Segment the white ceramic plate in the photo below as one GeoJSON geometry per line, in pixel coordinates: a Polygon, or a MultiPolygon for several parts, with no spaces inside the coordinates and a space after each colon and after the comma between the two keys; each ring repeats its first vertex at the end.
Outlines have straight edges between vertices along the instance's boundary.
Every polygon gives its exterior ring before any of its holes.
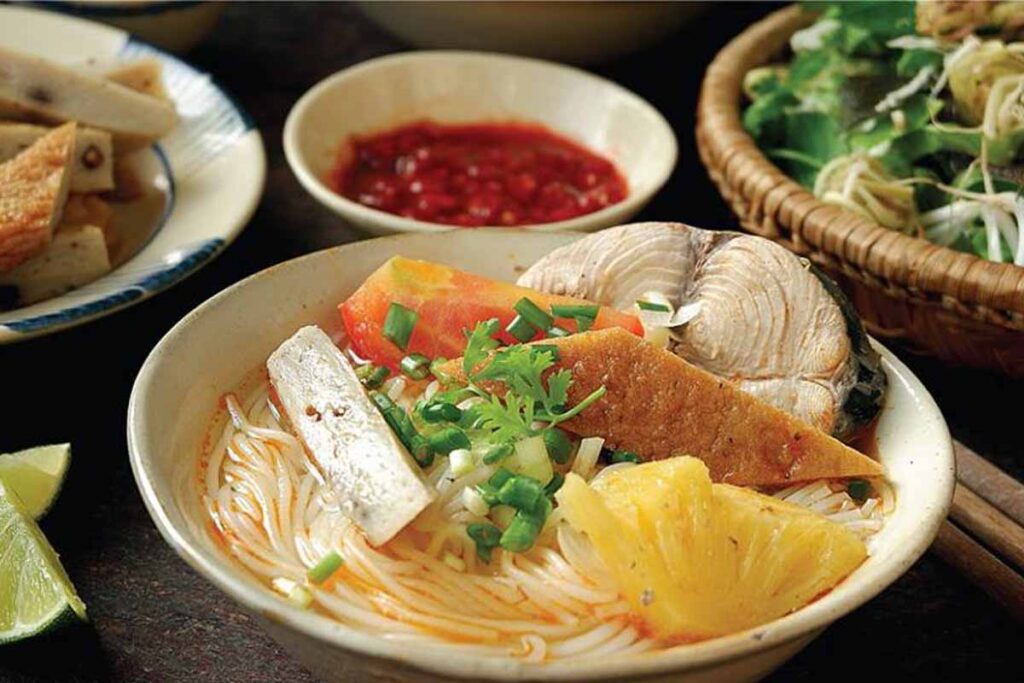
{"type": "Polygon", "coordinates": [[[764,625],[720,638],[643,655],[537,665],[507,658],[485,658],[447,650],[415,648],[339,624],[323,616],[295,608],[250,576],[210,539],[197,491],[195,461],[220,397],[263,364],[273,349],[302,325],[315,323],[332,332],[341,328],[336,305],[351,294],[378,265],[395,254],[442,262],[494,278],[514,280],[523,267],[582,235],[495,229],[397,236],[337,247],[280,264],[238,283],[191,312],[167,334],[150,355],[137,377],[129,406],[128,433],[131,464],[144,501],[164,538],[189,565],[254,614],[268,631],[314,673],[328,681],[374,680],[445,681],[458,677],[488,680],[586,680],[745,681],[761,677],[798,651],[829,624],[863,604],[893,582],[927,549],[949,508],[954,480],[953,446],[941,414],[923,386],[901,362],[879,345],[891,388],[877,428],[880,455],[896,493],[896,508],[874,542],[874,554],[836,589],[797,612],[764,625]]]}
{"type": "Polygon", "coordinates": [[[238,235],[254,211],[263,189],[266,167],[262,139],[249,118],[210,77],[169,54],[132,38],[128,33],[110,27],[41,10],[0,5],[0,45],[73,65],[92,59],[102,62],[154,57],[163,64],[165,84],[180,116],[179,126],[149,149],[139,152],[134,164],[144,183],[163,195],[163,208],[146,217],[146,225],[135,226],[136,250],[104,277],[61,296],[0,314],[0,343],[10,343],[80,324],[136,303],[180,281],[217,255],[238,235]]]}

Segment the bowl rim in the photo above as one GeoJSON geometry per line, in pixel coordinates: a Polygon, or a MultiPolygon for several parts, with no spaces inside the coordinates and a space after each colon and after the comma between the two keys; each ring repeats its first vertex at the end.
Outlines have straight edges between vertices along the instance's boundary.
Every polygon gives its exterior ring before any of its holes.
{"type": "MultiPolygon", "coordinates": [[[[305,115],[325,93],[345,87],[350,80],[382,66],[439,59],[455,58],[495,64],[528,64],[569,75],[615,91],[652,117],[659,136],[663,137],[667,145],[668,155],[645,188],[629,188],[627,196],[621,201],[594,212],[568,219],[549,223],[527,224],[511,227],[539,231],[571,231],[624,214],[639,211],[668,181],[678,161],[678,141],[671,126],[659,110],[642,97],[615,82],[579,68],[540,59],[494,52],[466,50],[417,50],[394,53],[363,61],[338,71],[317,82],[296,101],[287,116],[282,136],[286,160],[301,185],[320,203],[335,213],[362,223],[372,223],[394,232],[440,232],[460,228],[458,226],[411,219],[369,207],[349,199],[331,190],[312,170],[300,148],[299,137],[305,115]]],[[[572,134],[551,128],[555,133],[573,139],[572,134]]],[[[510,226],[475,226],[491,230],[510,226]]],[[[422,119],[410,116],[409,122],[422,119]]]]}
{"type": "Polygon", "coordinates": [[[1024,331],[1024,267],[991,261],[882,226],[845,208],[822,202],[765,156],[741,123],[742,79],[747,69],[770,62],[795,31],[814,20],[798,3],[775,11],[744,29],[718,52],[704,74],[697,106],[696,142],[703,165],[743,225],[756,234],[787,242],[791,251],[806,252],[866,284],[883,289],[892,296],[942,308],[969,319],[1014,331],[1024,331]]]}
{"type": "MultiPolygon", "coordinates": [[[[157,390],[152,379],[159,368],[163,349],[188,335],[189,328],[215,312],[242,289],[311,260],[331,257],[338,252],[353,252],[382,241],[401,241],[414,235],[394,235],[332,247],[282,262],[252,275],[219,292],[185,315],[153,348],[136,377],[128,406],[127,433],[130,465],[145,505],[162,537],[187,564],[248,611],[316,641],[321,646],[340,648],[353,654],[384,660],[403,667],[459,679],[469,677],[490,680],[618,680],[625,676],[642,678],[670,672],[697,671],[715,667],[732,660],[744,659],[814,635],[885,590],[913,564],[931,544],[951,505],[955,478],[955,464],[951,437],[937,405],[918,378],[891,352],[872,338],[872,344],[880,352],[891,385],[902,384],[921,418],[935,422],[938,464],[933,494],[921,504],[922,515],[912,540],[894,546],[882,560],[872,581],[839,600],[834,591],[788,615],[745,631],[688,645],[662,650],[653,656],[613,658],[609,661],[567,661],[535,665],[508,658],[481,657],[435,647],[414,651],[407,646],[292,606],[246,577],[242,569],[189,541],[187,531],[180,530],[171,520],[164,506],[175,506],[174,501],[163,502],[155,490],[151,472],[142,455],[146,440],[138,416],[149,392],[157,390]]],[[[530,231],[498,228],[481,234],[519,233],[517,237],[529,239],[530,231]]],[[[436,237],[441,239],[465,233],[452,232],[436,237]]]]}

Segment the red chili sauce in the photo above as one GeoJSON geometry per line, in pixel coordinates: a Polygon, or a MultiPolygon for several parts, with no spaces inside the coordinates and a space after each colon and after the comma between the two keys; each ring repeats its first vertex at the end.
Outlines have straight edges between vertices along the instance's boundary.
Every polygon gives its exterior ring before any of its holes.
{"type": "Polygon", "coordinates": [[[611,162],[539,125],[517,123],[452,125],[418,122],[377,134],[351,138],[351,154],[340,155],[338,165],[330,172],[328,182],[334,191],[366,206],[421,221],[469,227],[493,225],[511,226],[554,222],[588,214],[624,200],[628,192],[627,183],[611,162]]]}

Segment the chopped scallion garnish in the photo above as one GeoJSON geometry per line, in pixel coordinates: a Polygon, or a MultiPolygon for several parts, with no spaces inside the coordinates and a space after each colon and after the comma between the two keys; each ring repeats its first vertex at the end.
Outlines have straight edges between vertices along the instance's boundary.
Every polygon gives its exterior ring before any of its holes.
{"type": "Polygon", "coordinates": [[[667,312],[671,312],[672,310],[670,306],[664,304],[641,300],[637,300],[636,303],[637,307],[644,311],[667,312]]]}
{"type": "Polygon", "coordinates": [[[561,487],[566,479],[563,474],[556,472],[545,487],[545,494],[550,497],[554,495],[561,487]]]}
{"type": "Polygon", "coordinates": [[[311,582],[315,584],[320,584],[326,581],[344,564],[344,560],[337,552],[333,550],[326,555],[313,567],[308,572],[308,577],[311,582]]]}
{"type": "Polygon", "coordinates": [[[545,430],[542,434],[549,457],[556,463],[561,464],[567,464],[572,449],[572,445],[568,437],[562,429],[555,428],[545,430]]]}
{"type": "Polygon", "coordinates": [[[548,314],[527,297],[523,297],[513,307],[516,312],[531,325],[538,330],[542,331],[546,331],[551,328],[554,323],[552,316],[548,314]]]}
{"type": "Polygon", "coordinates": [[[571,333],[567,330],[563,328],[556,325],[553,325],[547,332],[548,336],[554,338],[560,338],[569,336],[571,333]]]}
{"type": "Polygon", "coordinates": [[[506,328],[506,332],[516,339],[521,342],[529,342],[536,334],[536,329],[521,315],[517,315],[509,324],[506,328]]]}
{"type": "Polygon", "coordinates": [[[584,332],[589,330],[593,325],[595,319],[587,317],[577,317],[575,319],[577,323],[577,332],[584,332]]]}
{"type": "Polygon", "coordinates": [[[426,467],[433,463],[433,453],[426,439],[419,434],[405,410],[396,404],[384,393],[374,390],[370,395],[389,426],[406,448],[421,466],[426,467]]]}
{"type": "Polygon", "coordinates": [[[380,387],[390,374],[389,368],[382,366],[376,366],[372,364],[366,364],[356,368],[356,372],[357,376],[368,389],[376,389],[380,387]]]}
{"type": "Polygon", "coordinates": [[[858,503],[863,503],[870,496],[871,490],[871,486],[868,481],[861,479],[853,479],[847,483],[847,494],[858,503]]]}
{"type": "Polygon", "coordinates": [[[457,427],[448,427],[429,435],[427,439],[431,449],[437,453],[448,454],[457,449],[467,449],[471,448],[471,443],[467,435],[462,430],[457,427]]]}
{"type": "Polygon", "coordinates": [[[622,450],[616,450],[611,454],[610,459],[611,463],[617,463],[628,462],[637,463],[641,462],[640,458],[637,454],[630,451],[622,450]]]}
{"type": "Polygon", "coordinates": [[[483,456],[482,460],[484,464],[493,464],[502,461],[513,453],[515,447],[511,444],[506,442],[497,445],[493,447],[483,456]]]}
{"type": "Polygon", "coordinates": [[[458,478],[470,473],[475,469],[476,463],[472,451],[464,448],[453,449],[448,455],[452,476],[458,478]]]}
{"type": "Polygon", "coordinates": [[[516,475],[505,482],[498,492],[498,499],[500,503],[511,506],[518,510],[533,511],[541,499],[545,495],[543,486],[537,481],[527,476],[516,475]]]}
{"type": "Polygon", "coordinates": [[[595,305],[556,304],[551,306],[552,313],[557,317],[564,318],[577,318],[581,317],[586,318],[595,319],[599,312],[599,306],[595,305]]]}
{"type": "Polygon", "coordinates": [[[406,356],[402,359],[399,366],[402,372],[411,378],[417,380],[423,380],[428,376],[430,360],[425,356],[418,353],[414,353],[406,356]]]}
{"type": "Polygon", "coordinates": [[[453,377],[441,368],[449,361],[445,358],[439,357],[431,361],[429,367],[430,374],[439,382],[443,385],[451,384],[453,377]]]}
{"type": "Polygon", "coordinates": [[[391,302],[385,320],[382,332],[383,336],[391,341],[402,350],[406,350],[410,338],[418,318],[418,313],[396,302],[391,302]]]}
{"type": "Polygon", "coordinates": [[[485,563],[489,563],[491,559],[492,550],[499,545],[502,535],[501,530],[493,524],[483,523],[472,523],[467,526],[467,533],[475,544],[478,557],[485,563]]]}
{"type": "Polygon", "coordinates": [[[421,415],[424,421],[429,423],[450,422],[455,423],[459,422],[463,415],[463,411],[456,406],[450,403],[437,401],[426,404],[421,411],[421,415]]]}

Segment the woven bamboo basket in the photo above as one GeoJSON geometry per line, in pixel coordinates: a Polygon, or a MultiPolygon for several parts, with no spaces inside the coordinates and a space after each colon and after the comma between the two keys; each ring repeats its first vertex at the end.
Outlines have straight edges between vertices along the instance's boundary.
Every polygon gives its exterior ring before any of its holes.
{"type": "Polygon", "coordinates": [[[748,69],[776,60],[786,48],[790,35],[813,20],[796,5],[776,12],[747,29],[720,52],[706,71],[698,106],[696,135],[700,156],[711,177],[745,229],[778,242],[822,266],[849,295],[872,335],[902,342],[907,348],[958,364],[997,370],[1015,377],[1024,377],[1024,269],[1010,264],[995,263],[887,229],[850,211],[818,201],[810,192],[782,172],[763,155],[741,124],[742,80],[748,69]]]}

